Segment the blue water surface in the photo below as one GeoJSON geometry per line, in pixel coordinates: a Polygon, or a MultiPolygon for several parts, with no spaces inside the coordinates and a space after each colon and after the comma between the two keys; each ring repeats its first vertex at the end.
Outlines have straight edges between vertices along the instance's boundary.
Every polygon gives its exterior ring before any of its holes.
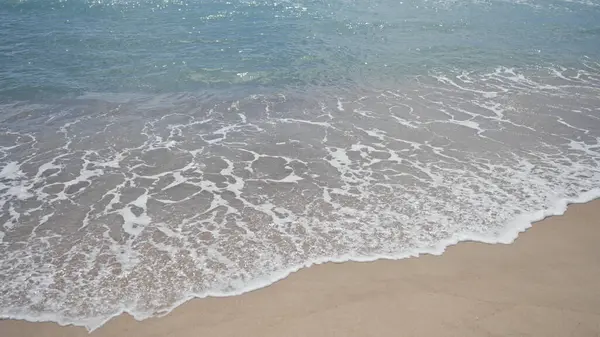
{"type": "Polygon", "coordinates": [[[537,67],[552,64],[568,65],[580,61],[582,57],[597,58],[600,54],[600,2],[593,0],[582,3],[559,1],[516,1],[334,0],[264,1],[232,0],[142,1],[74,0],[0,0],[0,97],[18,99],[52,95],[70,95],[88,92],[132,93],[179,92],[241,88],[248,89],[318,86],[339,87],[351,86],[388,87],[411,76],[445,68],[479,70],[498,66],[537,67]]]}

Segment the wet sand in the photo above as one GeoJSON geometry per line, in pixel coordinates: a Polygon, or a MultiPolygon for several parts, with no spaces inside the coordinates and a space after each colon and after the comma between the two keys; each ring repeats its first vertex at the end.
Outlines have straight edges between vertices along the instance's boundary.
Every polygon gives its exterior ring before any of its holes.
{"type": "MultiPolygon", "coordinates": [[[[325,264],[302,270],[269,287],[239,296],[224,298],[195,299],[179,307],[167,316],[138,322],[126,315],[115,318],[94,332],[91,336],[183,336],[287,336],[561,336],[600,336],[600,199],[583,205],[571,205],[565,215],[549,218],[537,223],[510,245],[492,245],[468,242],[451,247],[442,256],[425,256],[397,261],[381,261],[366,263],[325,264]]],[[[49,336],[90,336],[84,327],[60,327],[53,323],[34,323],[4,319],[0,324],[0,336],[12,337],[49,336]]]]}

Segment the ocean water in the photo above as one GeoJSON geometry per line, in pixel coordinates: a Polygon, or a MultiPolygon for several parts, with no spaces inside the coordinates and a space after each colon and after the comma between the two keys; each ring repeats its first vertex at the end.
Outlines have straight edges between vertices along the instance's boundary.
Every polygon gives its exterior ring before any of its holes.
{"type": "Polygon", "coordinates": [[[463,240],[508,244],[533,221],[564,212],[567,203],[587,201],[600,196],[600,0],[310,0],[302,1],[138,0],[0,0],[0,317],[81,325],[94,330],[119,313],[128,312],[138,319],[164,314],[190,298],[234,295],[268,285],[301,268],[329,261],[396,259],[425,253],[440,254],[447,246],[463,240]]]}

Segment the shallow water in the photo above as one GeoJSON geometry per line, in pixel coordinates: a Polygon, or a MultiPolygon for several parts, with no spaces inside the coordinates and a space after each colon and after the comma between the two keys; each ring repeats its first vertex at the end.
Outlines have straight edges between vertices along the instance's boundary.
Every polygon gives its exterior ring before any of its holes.
{"type": "Polygon", "coordinates": [[[424,252],[439,253],[448,245],[466,239],[507,243],[534,220],[564,211],[565,202],[582,202],[600,196],[600,1],[309,1],[303,2],[207,1],[0,1],[0,224],[0,316],[75,324],[93,329],[125,310],[139,319],[164,313],[191,297],[233,295],[268,284],[314,262],[400,258],[424,252]]]}

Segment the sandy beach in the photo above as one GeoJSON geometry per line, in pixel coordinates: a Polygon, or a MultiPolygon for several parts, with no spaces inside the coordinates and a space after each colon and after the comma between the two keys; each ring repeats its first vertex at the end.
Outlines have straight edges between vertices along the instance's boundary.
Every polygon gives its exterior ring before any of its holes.
{"type": "Polygon", "coordinates": [[[374,0],[280,1],[214,0],[0,0],[0,337],[363,337],[600,336],[600,0],[374,0]]]}
{"type": "MultiPolygon", "coordinates": [[[[366,263],[325,264],[302,270],[269,287],[239,296],[193,300],[179,307],[167,316],[138,322],[126,315],[113,319],[90,336],[261,336],[561,336],[600,336],[600,199],[583,205],[571,205],[565,215],[549,218],[537,223],[510,245],[492,245],[467,242],[451,247],[441,256],[425,256],[397,261],[381,261],[366,263]]],[[[80,327],[62,327],[55,324],[5,320],[0,322],[0,335],[13,337],[48,336],[89,336],[87,331],[80,327]]]]}

